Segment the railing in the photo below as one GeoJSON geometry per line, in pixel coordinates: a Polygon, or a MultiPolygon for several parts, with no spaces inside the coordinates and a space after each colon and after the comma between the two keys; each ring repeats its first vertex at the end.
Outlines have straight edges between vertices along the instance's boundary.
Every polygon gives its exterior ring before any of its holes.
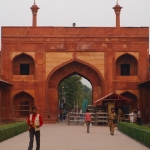
{"type": "Polygon", "coordinates": [[[108,123],[108,113],[104,112],[97,112],[96,115],[95,119],[96,123],[97,126],[100,122],[102,125],[107,125],[108,123]]]}
{"type": "MultiPolygon", "coordinates": [[[[68,124],[69,126],[71,122],[76,122],[78,126],[79,122],[84,122],[85,114],[85,113],[71,112],[69,112],[68,115],[68,124]]],[[[95,125],[95,113],[90,113],[91,115],[93,125],[94,123],[95,125]]]]}
{"type": "MultiPolygon", "coordinates": [[[[24,112],[28,115],[24,115],[26,116],[30,115],[30,109],[31,111],[30,105],[14,105],[13,108],[13,119],[15,117],[15,113],[18,112],[18,113],[21,112],[19,113],[24,112]],[[20,108],[22,107],[27,107],[25,108],[20,108]]],[[[20,114],[19,115],[20,117],[20,114]]]]}
{"type": "MultiPolygon", "coordinates": [[[[102,126],[103,125],[107,125],[108,123],[108,113],[104,112],[100,112],[96,113],[90,113],[91,115],[92,120],[92,124],[97,125],[99,125],[100,122],[102,126]]],[[[69,126],[72,122],[76,122],[77,124],[78,125],[81,121],[83,123],[84,122],[85,114],[86,113],[71,112],[69,112],[68,115],[68,124],[69,126]]]]}

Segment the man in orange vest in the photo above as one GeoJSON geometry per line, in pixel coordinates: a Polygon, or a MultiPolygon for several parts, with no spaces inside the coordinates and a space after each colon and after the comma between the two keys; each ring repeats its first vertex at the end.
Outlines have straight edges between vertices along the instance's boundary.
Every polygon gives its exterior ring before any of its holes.
{"type": "Polygon", "coordinates": [[[36,138],[36,145],[37,143],[36,148],[36,150],[40,150],[40,128],[43,124],[43,122],[42,118],[40,114],[37,114],[37,109],[34,105],[34,107],[32,107],[32,113],[28,118],[27,123],[29,126],[29,132],[30,140],[28,150],[32,150],[33,148],[34,135],[36,138]]]}

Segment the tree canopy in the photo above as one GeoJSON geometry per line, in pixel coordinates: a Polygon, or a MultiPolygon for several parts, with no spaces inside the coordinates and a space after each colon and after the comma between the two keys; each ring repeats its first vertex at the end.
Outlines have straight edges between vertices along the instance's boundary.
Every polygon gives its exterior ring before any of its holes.
{"type": "Polygon", "coordinates": [[[92,102],[92,89],[83,84],[81,80],[82,80],[82,77],[78,75],[73,75],[65,79],[60,83],[59,88],[59,99],[61,103],[62,101],[66,102],[66,107],[67,109],[71,109],[74,108],[75,105],[78,105],[80,109],[81,107],[82,109],[82,103],[84,99],[85,101],[85,98],[88,102],[88,104],[91,104],[92,102]]]}

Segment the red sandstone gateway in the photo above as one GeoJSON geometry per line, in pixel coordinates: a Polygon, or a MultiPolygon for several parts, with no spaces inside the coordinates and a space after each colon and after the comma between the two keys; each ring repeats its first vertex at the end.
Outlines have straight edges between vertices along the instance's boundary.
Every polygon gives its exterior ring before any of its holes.
{"type": "Polygon", "coordinates": [[[1,55],[2,63],[2,76],[4,80],[0,81],[1,87],[0,109],[0,118],[7,120],[20,120],[26,118],[29,114],[30,109],[33,105],[37,106],[39,112],[43,117],[44,122],[57,122],[59,110],[58,103],[58,87],[61,81],[66,77],[75,73],[81,75],[90,81],[92,85],[93,95],[92,101],[94,105],[103,105],[103,102],[96,103],[96,101],[112,93],[115,93],[131,100],[131,106],[133,109],[140,108],[144,119],[148,116],[150,117],[150,112],[144,113],[145,105],[146,102],[150,110],[150,102],[146,98],[141,100],[138,84],[147,80],[148,80],[149,54],[148,55],[149,37],[149,28],[145,27],[120,27],[120,12],[122,7],[117,4],[114,8],[116,15],[116,27],[37,27],[36,21],[37,19],[37,12],[39,8],[35,3],[31,8],[33,15],[33,27],[2,27],[2,51],[1,55]]]}

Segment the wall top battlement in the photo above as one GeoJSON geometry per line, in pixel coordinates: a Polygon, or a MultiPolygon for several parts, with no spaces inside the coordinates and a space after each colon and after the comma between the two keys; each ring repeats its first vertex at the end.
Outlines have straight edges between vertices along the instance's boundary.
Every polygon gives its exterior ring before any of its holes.
{"type": "Polygon", "coordinates": [[[2,27],[2,37],[12,37],[10,36],[19,37],[32,37],[37,36],[35,37],[42,36],[48,37],[46,36],[53,37],[64,37],[62,36],[71,37],[69,36],[74,37],[104,37],[108,36],[113,37],[119,36],[117,37],[149,37],[149,27],[123,27],[119,28],[113,27],[2,27]]]}

